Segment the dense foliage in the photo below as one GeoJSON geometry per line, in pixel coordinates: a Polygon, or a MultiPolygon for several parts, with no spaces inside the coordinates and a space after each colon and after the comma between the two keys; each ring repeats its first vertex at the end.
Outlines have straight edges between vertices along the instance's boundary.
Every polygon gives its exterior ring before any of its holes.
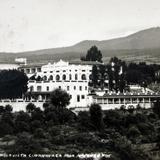
{"type": "Polygon", "coordinates": [[[104,89],[105,86],[111,90],[118,92],[118,91],[123,92],[128,90],[128,85],[134,84],[138,84],[143,87],[146,87],[153,83],[158,82],[159,82],[159,80],[155,75],[157,74],[155,74],[160,68],[160,66],[158,65],[147,65],[146,63],[142,62],[138,64],[134,63],[125,64],[127,63],[121,60],[116,57],[112,57],[114,58],[111,58],[109,64],[105,65],[106,64],[93,65],[91,79],[90,86],[92,86],[95,88],[99,88],[104,89]]]}
{"type": "MultiPolygon", "coordinates": [[[[126,110],[124,105],[118,110],[112,110],[102,111],[100,106],[97,104],[92,104],[89,111],[81,111],[77,115],[65,107],[60,107],[62,110],[57,110],[54,103],[48,104],[44,104],[44,110],[42,110],[31,103],[27,105],[27,112],[21,111],[16,113],[12,113],[12,107],[10,106],[0,107],[0,137],[7,145],[1,148],[8,153],[24,153],[27,155],[31,153],[70,153],[75,154],[81,153],[102,152],[111,153],[113,160],[124,160],[128,159],[133,160],[142,160],[144,159],[149,160],[153,151],[158,152],[160,144],[160,137],[159,133],[160,123],[159,110],[155,109],[160,106],[159,100],[157,101],[152,109],[143,109],[139,107],[135,109],[131,107],[126,110]],[[141,146],[145,145],[145,147],[141,146]]],[[[59,90],[60,93],[65,91],[59,90]]]]}
{"type": "Polygon", "coordinates": [[[27,77],[24,73],[17,70],[3,70],[1,71],[0,72],[0,98],[18,98],[22,96],[27,90],[27,83],[28,79],[27,77]]]}

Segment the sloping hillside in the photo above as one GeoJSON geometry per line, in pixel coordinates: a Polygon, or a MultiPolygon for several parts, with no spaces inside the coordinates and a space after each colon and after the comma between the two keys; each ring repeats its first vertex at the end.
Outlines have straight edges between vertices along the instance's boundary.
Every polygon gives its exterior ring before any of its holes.
{"type": "Polygon", "coordinates": [[[33,62],[38,60],[39,61],[57,60],[61,58],[61,59],[72,60],[76,60],[80,58],[80,56],[84,55],[91,46],[95,45],[101,50],[104,57],[104,59],[106,59],[112,56],[125,57],[129,58],[129,59],[136,56],[143,60],[152,60],[154,63],[154,59],[159,62],[160,48],[160,28],[158,27],[156,28],[152,28],[140,31],[129,36],[115,39],[99,41],[93,40],[86,40],[69,47],[56,48],[48,49],[33,51],[17,53],[0,53],[0,62],[13,62],[15,57],[24,57],[28,58],[28,60],[33,62]],[[147,56],[152,56],[148,58],[150,59],[145,59],[145,57],[149,57],[147,56]],[[155,56],[159,56],[155,58],[155,56]]]}

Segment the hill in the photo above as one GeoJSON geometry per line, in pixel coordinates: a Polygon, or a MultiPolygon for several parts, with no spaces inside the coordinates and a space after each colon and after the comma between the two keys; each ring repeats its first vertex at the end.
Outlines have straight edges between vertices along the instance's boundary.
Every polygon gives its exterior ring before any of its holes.
{"type": "MultiPolygon", "coordinates": [[[[129,59],[136,56],[136,58],[139,57],[144,57],[139,59],[141,59],[148,60],[148,55],[150,60],[154,62],[155,55],[158,56],[160,55],[160,29],[159,27],[155,28],[152,28],[140,31],[128,36],[109,40],[95,41],[97,40],[86,40],[69,47],[56,48],[46,49],[34,51],[25,52],[17,53],[0,53],[0,56],[1,62],[13,62],[15,57],[24,57],[28,58],[29,61],[47,61],[53,59],[53,60],[57,60],[61,58],[63,59],[70,60],[76,60],[80,58],[80,56],[84,55],[91,46],[96,45],[102,52],[104,59],[105,60],[106,60],[111,56],[125,57],[125,58],[129,59]]],[[[157,61],[157,57],[155,60],[157,61]]]]}

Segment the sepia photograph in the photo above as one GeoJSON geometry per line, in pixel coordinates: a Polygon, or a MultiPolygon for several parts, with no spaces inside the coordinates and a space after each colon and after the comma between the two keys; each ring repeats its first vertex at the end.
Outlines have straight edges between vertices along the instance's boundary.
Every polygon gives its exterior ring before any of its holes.
{"type": "Polygon", "coordinates": [[[0,0],[0,160],[160,160],[160,16],[160,0],[124,0],[0,0]]]}

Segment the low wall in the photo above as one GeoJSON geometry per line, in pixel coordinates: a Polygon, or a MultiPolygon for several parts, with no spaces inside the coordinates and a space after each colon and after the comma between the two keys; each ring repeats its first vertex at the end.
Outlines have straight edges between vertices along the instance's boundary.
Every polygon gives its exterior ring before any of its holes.
{"type": "Polygon", "coordinates": [[[41,107],[39,108],[43,109],[43,103],[45,103],[45,101],[0,101],[0,106],[4,106],[9,104],[10,105],[13,107],[13,112],[24,111],[26,111],[26,106],[30,103],[36,104],[34,105],[37,107],[41,107]]]}
{"type": "MultiPolygon", "coordinates": [[[[36,104],[34,105],[37,107],[41,107],[39,108],[43,109],[43,103],[45,103],[45,101],[0,101],[0,106],[4,106],[9,104],[10,105],[13,107],[13,112],[24,111],[26,111],[26,106],[30,103],[36,104]]],[[[134,106],[135,109],[137,106],[137,105],[135,102],[134,104],[130,103],[131,104],[100,104],[100,105],[102,108],[102,110],[117,109],[115,108],[119,109],[122,105],[125,105],[127,109],[130,106],[134,106]]],[[[72,109],[70,110],[77,112],[82,111],[86,111],[90,109],[87,107],[69,107],[67,107],[72,109]]],[[[145,108],[151,108],[152,104],[153,103],[139,103],[140,107],[145,108]]]]}
{"type": "MultiPolygon", "coordinates": [[[[119,108],[123,105],[126,106],[126,110],[129,106],[134,106],[135,109],[137,106],[137,104],[133,103],[135,104],[129,103],[131,104],[100,104],[100,105],[102,108],[102,110],[116,109],[121,109],[119,108]]],[[[153,103],[139,103],[139,106],[142,108],[151,108],[152,104],[153,103]]]]}

